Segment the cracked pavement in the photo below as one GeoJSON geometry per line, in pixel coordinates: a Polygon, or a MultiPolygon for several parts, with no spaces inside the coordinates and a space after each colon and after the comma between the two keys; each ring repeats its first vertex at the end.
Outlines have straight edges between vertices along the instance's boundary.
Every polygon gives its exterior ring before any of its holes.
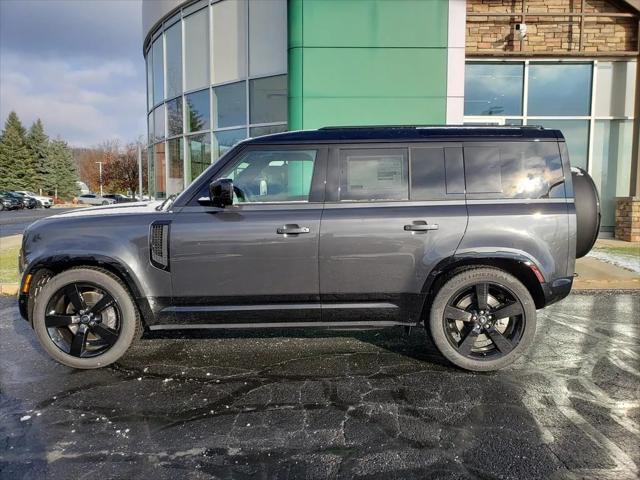
{"type": "Polygon", "coordinates": [[[110,478],[306,478],[456,478],[563,478],[632,479],[640,474],[640,292],[625,293],[606,292],[575,294],[539,313],[537,337],[528,355],[503,371],[482,374],[465,372],[447,365],[425,337],[424,329],[413,329],[408,336],[402,329],[332,332],[295,330],[155,334],[138,342],[118,364],[98,370],[76,371],[52,362],[40,348],[32,330],[19,316],[14,298],[0,297],[0,478],[76,478],[86,476],[110,478]]]}

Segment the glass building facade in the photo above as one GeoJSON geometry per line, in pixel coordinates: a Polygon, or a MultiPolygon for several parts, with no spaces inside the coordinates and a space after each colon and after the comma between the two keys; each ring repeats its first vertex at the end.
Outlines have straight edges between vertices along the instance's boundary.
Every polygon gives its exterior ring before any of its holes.
{"type": "Polygon", "coordinates": [[[631,156],[633,136],[634,109],[637,62],[633,60],[519,60],[470,60],[466,63],[464,112],[465,124],[539,125],[544,127],[560,129],[566,138],[572,165],[584,168],[592,175],[600,191],[602,206],[602,230],[612,231],[615,225],[615,198],[629,196],[631,169],[631,156]]]}
{"type": "Polygon", "coordinates": [[[229,148],[244,138],[287,130],[287,2],[283,0],[252,1],[244,0],[204,1],[187,4],[159,25],[152,33],[146,49],[149,180],[149,194],[158,199],[179,192],[229,148]]]}

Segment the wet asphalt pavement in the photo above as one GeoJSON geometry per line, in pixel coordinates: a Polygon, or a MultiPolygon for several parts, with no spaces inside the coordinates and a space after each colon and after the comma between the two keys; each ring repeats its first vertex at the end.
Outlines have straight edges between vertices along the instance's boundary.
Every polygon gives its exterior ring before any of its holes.
{"type": "Polygon", "coordinates": [[[75,371],[52,362],[43,352],[27,324],[19,318],[13,298],[0,297],[0,478],[149,478],[160,479],[185,478],[321,478],[567,478],[622,479],[638,477],[640,464],[640,292],[629,294],[576,294],[540,313],[537,339],[528,355],[506,370],[488,374],[471,374],[446,365],[418,328],[405,337],[400,329],[360,332],[278,332],[190,334],[187,340],[178,335],[142,339],[117,365],[94,371],[75,371]]]}

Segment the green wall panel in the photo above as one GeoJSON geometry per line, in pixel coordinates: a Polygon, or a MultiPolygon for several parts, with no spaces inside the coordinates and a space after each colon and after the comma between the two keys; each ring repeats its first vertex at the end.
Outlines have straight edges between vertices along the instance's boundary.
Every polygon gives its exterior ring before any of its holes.
{"type": "Polygon", "coordinates": [[[447,47],[447,24],[448,0],[303,0],[303,39],[305,47],[326,47],[331,46],[344,47],[447,47]]]}
{"type": "Polygon", "coordinates": [[[289,0],[289,129],[315,128],[332,125],[412,124],[440,124],[446,121],[447,23],[447,0],[289,0]]]}

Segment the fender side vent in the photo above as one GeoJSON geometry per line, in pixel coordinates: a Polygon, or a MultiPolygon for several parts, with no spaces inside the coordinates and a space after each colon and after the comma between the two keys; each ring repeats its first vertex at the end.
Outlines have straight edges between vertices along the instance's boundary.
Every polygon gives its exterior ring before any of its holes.
{"type": "Polygon", "coordinates": [[[150,230],[150,263],[157,268],[164,270],[169,270],[169,241],[170,223],[168,222],[159,221],[152,224],[150,230]]]}

